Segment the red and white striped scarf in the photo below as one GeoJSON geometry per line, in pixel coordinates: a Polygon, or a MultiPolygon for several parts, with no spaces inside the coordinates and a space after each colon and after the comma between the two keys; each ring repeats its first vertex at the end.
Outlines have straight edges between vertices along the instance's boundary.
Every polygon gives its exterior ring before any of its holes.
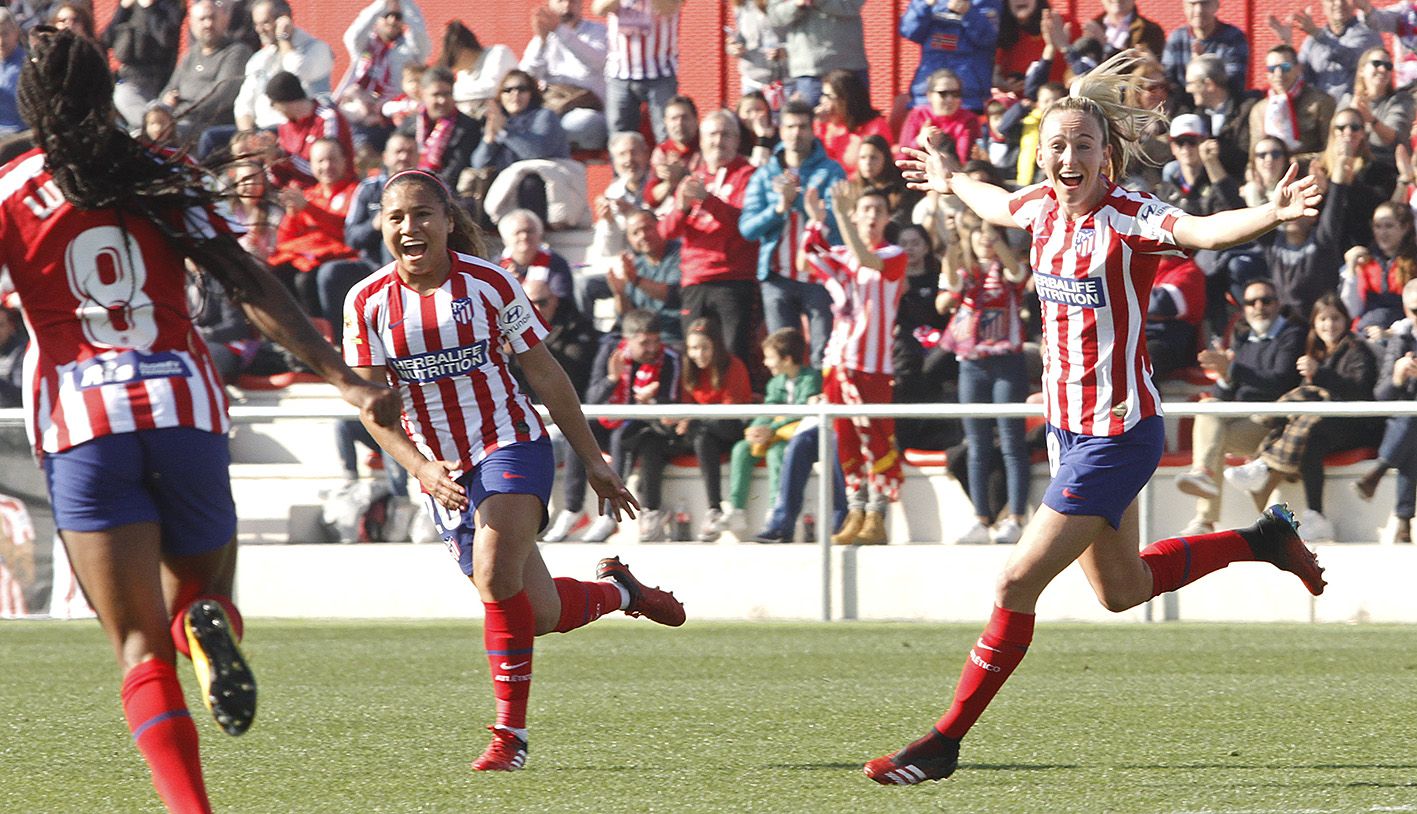
{"type": "Polygon", "coordinates": [[[1268,94],[1265,115],[1265,135],[1282,139],[1291,151],[1297,150],[1302,142],[1297,110],[1295,103],[1305,84],[1300,78],[1285,94],[1277,94],[1272,91],[1268,94]]]}
{"type": "Polygon", "coordinates": [[[353,84],[380,97],[388,96],[391,90],[396,90],[391,70],[392,64],[390,57],[395,44],[387,41],[375,34],[371,34],[353,69],[353,84]]]}
{"type": "Polygon", "coordinates": [[[436,172],[443,168],[444,154],[450,143],[456,122],[456,113],[438,120],[435,124],[426,111],[419,113],[416,129],[416,134],[420,149],[419,169],[436,172]]]}

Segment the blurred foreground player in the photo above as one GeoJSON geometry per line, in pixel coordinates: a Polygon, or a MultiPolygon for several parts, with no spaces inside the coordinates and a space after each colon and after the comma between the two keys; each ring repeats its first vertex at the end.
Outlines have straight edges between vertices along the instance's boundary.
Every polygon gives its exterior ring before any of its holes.
{"type": "Polygon", "coordinates": [[[1320,198],[1312,176],[1296,181],[1294,167],[1283,177],[1271,203],[1206,217],[1190,216],[1150,195],[1120,188],[1109,179],[1122,176],[1128,160],[1140,154],[1136,136],[1162,114],[1121,105],[1128,89],[1138,91],[1139,76],[1130,73],[1136,54],[1127,50],[1073,83],[1071,94],[1045,107],[1042,114],[1038,158],[1046,180],[1013,193],[951,172],[939,149],[911,150],[901,166],[914,187],[957,196],[987,223],[1029,230],[1032,236],[1032,263],[1043,316],[1043,388],[1052,481],[999,581],[993,615],[966,662],[951,708],[926,735],[896,753],[869,761],[863,771],[877,783],[907,785],[948,777],[957,767],[960,741],[1023,658],[1032,639],[1036,603],[1043,590],[1068,564],[1078,561],[1103,606],[1118,613],[1238,561],[1266,561],[1297,575],[1312,594],[1321,594],[1325,584],[1316,559],[1300,539],[1286,506],[1272,506],[1249,528],[1159,541],[1140,551],[1136,496],[1158,465],[1164,440],[1159,396],[1151,380],[1144,333],[1146,306],[1159,257],[1188,249],[1219,249],[1249,241],[1285,222],[1316,214],[1320,198]]]}
{"type": "Polygon", "coordinates": [[[684,608],[671,594],[639,583],[617,556],[600,560],[594,583],[550,576],[535,541],[545,524],[555,465],[547,430],[509,371],[509,350],[581,461],[605,512],[633,516],[639,504],[602,457],[569,379],[542,341],[549,331],[512,273],[484,260],[480,233],[438,177],[420,169],[392,176],[382,196],[382,231],[393,262],[352,288],[345,302],[344,356],[366,380],[394,382],[403,398],[404,432],[365,421],[373,437],[420,481],[436,526],[481,596],[485,611],[484,636],[497,710],[491,745],[471,766],[475,771],[522,769],[527,755],[526,710],[532,676],[533,640],[536,635],[573,630],[617,609],[673,627],[684,623],[684,608]]]}
{"type": "Polygon", "coordinates": [[[209,812],[196,734],[175,670],[175,650],[191,656],[206,704],[226,733],[240,735],[255,715],[256,683],[238,648],[243,623],[230,598],[236,559],[236,519],[228,475],[227,406],[220,378],[187,310],[184,255],[221,281],[258,328],[296,353],[372,423],[394,424],[398,417],[396,393],[357,377],[310,325],[275,279],[243,250],[212,209],[212,197],[196,169],[179,160],[151,153],[113,123],[112,88],[107,59],[89,39],[42,27],[33,35],[17,98],[38,146],[0,169],[0,259],[10,269],[32,340],[26,364],[27,426],[47,477],[56,522],[78,580],[111,642],[124,676],[121,701],[136,745],[150,766],[154,785],[170,812],[209,812]]]}

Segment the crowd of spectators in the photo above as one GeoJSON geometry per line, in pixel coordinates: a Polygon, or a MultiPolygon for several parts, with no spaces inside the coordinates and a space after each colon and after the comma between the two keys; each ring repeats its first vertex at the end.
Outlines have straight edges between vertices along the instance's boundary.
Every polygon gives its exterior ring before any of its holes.
{"type": "MultiPolygon", "coordinates": [[[[115,103],[124,124],[156,147],[188,149],[225,183],[248,250],[263,257],[338,343],[344,292],[389,260],[379,238],[379,195],[391,174],[414,166],[435,172],[504,247],[500,262],[520,279],[554,333],[550,345],[588,402],[1022,401],[1039,335],[1025,233],[982,226],[949,197],[908,190],[893,162],[903,147],[937,144],[968,174],[1011,189],[1037,181],[1038,113],[1074,79],[1118,51],[1133,48],[1146,90],[1131,102],[1165,110],[1170,124],[1140,135],[1153,162],[1123,180],[1195,215],[1261,204],[1291,165],[1320,178],[1324,211],[1244,247],[1165,262],[1153,286],[1146,332],[1158,375],[1198,369],[1215,381],[1212,397],[1232,400],[1404,398],[1411,385],[1414,323],[1406,296],[1417,269],[1412,144],[1417,66],[1408,7],[1339,0],[1267,20],[1278,43],[1260,53],[1215,0],[1178,0],[1183,23],[1168,33],[1127,0],[1104,0],[1096,18],[1074,21],[1044,0],[908,0],[897,33],[920,57],[907,91],[876,108],[858,0],[735,0],[723,42],[742,79],[734,109],[706,109],[679,88],[680,0],[551,0],[531,10],[532,39],[518,51],[455,19],[445,26],[438,54],[417,0],[373,0],[355,11],[341,42],[349,68],[334,78],[335,50],[299,24],[287,0],[123,0],[100,31],[87,0],[29,0],[0,7],[0,135],[23,138],[14,96],[27,30],[41,24],[80,29],[108,47],[116,69],[115,103]],[[549,247],[548,231],[590,227],[585,263],[572,263],[549,247]],[[600,195],[588,196],[584,159],[608,162],[613,178],[600,195]],[[1262,84],[1251,86],[1251,61],[1262,67],[1262,84]]],[[[817,433],[832,430],[846,502],[820,511],[841,543],[884,543],[886,504],[898,497],[900,449],[891,422],[841,421],[830,429],[770,416],[753,422],[600,422],[601,439],[621,470],[642,467],[642,540],[666,539],[673,512],[660,505],[659,472],[678,451],[698,453],[710,505],[696,536],[747,535],[745,470],[766,457],[777,505],[756,539],[791,541],[817,433]],[[718,459],[731,454],[729,500],[722,500],[718,459]]],[[[1200,500],[1192,532],[1215,524],[1225,482],[1262,497],[1281,479],[1305,479],[1309,536],[1332,535],[1322,509],[1322,454],[1366,443],[1352,420],[1264,422],[1208,418],[1194,422],[1194,466],[1179,485],[1200,500]],[[1225,451],[1254,457],[1246,471],[1222,472],[1225,451]]],[[[960,542],[1014,542],[1026,520],[1028,453],[1021,422],[902,422],[917,443],[966,449],[976,523],[960,542]],[[986,494],[992,468],[1006,471],[1007,510],[1000,512],[986,494]]],[[[193,294],[228,378],[272,364],[213,289],[193,294]]],[[[1417,432],[1394,419],[1366,496],[1387,468],[1400,470],[1399,528],[1409,530],[1417,481],[1417,432]]],[[[606,539],[615,524],[583,510],[584,479],[573,476],[547,539],[606,539]]],[[[0,344],[9,349],[23,326],[1,318],[0,344]]]]}

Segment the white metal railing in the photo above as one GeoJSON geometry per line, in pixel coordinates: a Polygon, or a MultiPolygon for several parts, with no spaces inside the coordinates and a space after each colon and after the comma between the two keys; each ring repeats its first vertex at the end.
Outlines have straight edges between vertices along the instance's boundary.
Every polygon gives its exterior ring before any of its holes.
{"type": "MultiPolygon", "coordinates": [[[[750,419],[769,414],[776,416],[816,417],[821,423],[840,417],[898,418],[1041,417],[1042,404],[891,404],[845,405],[820,403],[811,405],[583,405],[587,418],[727,418],[750,419]]],[[[1332,417],[1382,417],[1417,414],[1417,401],[1317,402],[1249,402],[1207,401],[1199,402],[1163,402],[1164,415],[1174,418],[1205,415],[1234,416],[1285,416],[1316,415],[1332,417]]],[[[263,423],[281,420],[329,420],[356,417],[355,410],[333,396],[309,405],[255,406],[239,405],[229,408],[232,422],[242,424],[263,423]]],[[[821,553],[821,619],[831,620],[832,556],[831,523],[816,523],[817,543],[821,553]]],[[[1139,496],[1139,527],[1147,540],[1152,508],[1151,486],[1145,484],[1139,496]]],[[[21,408],[0,409],[0,428],[23,426],[24,413],[21,408]]],[[[831,477],[818,475],[817,506],[831,506],[831,477]]],[[[832,439],[828,432],[818,432],[818,461],[830,459],[832,439]]],[[[544,407],[537,406],[543,418],[549,418],[544,407]]],[[[1168,617],[1174,612],[1169,607],[1162,612],[1168,617]]]]}

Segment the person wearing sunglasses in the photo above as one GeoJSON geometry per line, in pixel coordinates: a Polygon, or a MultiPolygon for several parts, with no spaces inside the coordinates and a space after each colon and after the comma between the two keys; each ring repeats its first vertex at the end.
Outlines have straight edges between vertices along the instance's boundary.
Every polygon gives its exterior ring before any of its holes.
{"type": "Polygon", "coordinates": [[[1302,9],[1285,14],[1268,16],[1268,24],[1284,44],[1294,46],[1294,28],[1302,29],[1306,36],[1298,51],[1298,59],[1306,82],[1322,90],[1338,100],[1353,89],[1353,73],[1365,51],[1374,48],[1382,49],[1382,37],[1356,16],[1352,0],[1321,0],[1325,21],[1321,27],[1311,15],[1311,9],[1302,9]]]}
{"type": "Polygon", "coordinates": [[[1397,170],[1396,147],[1408,140],[1417,108],[1417,102],[1406,88],[1395,90],[1394,64],[1386,49],[1379,45],[1362,53],[1352,77],[1351,91],[1340,99],[1338,109],[1351,108],[1363,118],[1374,160],[1397,170]]]}
{"type": "Polygon", "coordinates": [[[1212,133],[1221,146],[1221,160],[1228,172],[1238,178],[1244,178],[1249,149],[1249,114],[1256,101],[1247,97],[1234,94],[1228,84],[1222,59],[1214,54],[1203,54],[1194,58],[1186,68],[1185,97],[1180,103],[1207,121],[1212,133]]]}
{"type": "Polygon", "coordinates": [[[349,67],[338,84],[334,97],[354,128],[356,142],[380,149],[392,126],[380,113],[383,103],[400,95],[402,71],[405,65],[423,63],[432,55],[432,46],[422,14],[415,0],[373,0],[358,13],[341,39],[349,56],[349,67]]]}
{"type": "MultiPolygon", "coordinates": [[[[470,165],[473,169],[487,172],[494,177],[519,162],[537,159],[570,159],[569,142],[559,117],[541,104],[542,98],[538,83],[530,74],[517,68],[506,73],[499,87],[497,98],[487,108],[482,139],[473,153],[470,165]]],[[[546,223],[548,218],[548,193],[545,179],[535,172],[524,175],[518,184],[515,196],[517,207],[531,210],[546,223]]]]}
{"type": "Polygon", "coordinates": [[[1375,207],[1391,196],[1396,183],[1397,171],[1394,166],[1375,161],[1367,130],[1361,113],[1349,107],[1335,113],[1330,126],[1327,145],[1314,162],[1321,185],[1325,190],[1336,184],[1348,184],[1349,196],[1340,235],[1342,246],[1366,244],[1373,240],[1371,220],[1375,207]]]}
{"type": "Polygon", "coordinates": [[[951,154],[957,158],[961,166],[969,160],[970,150],[980,134],[979,117],[962,105],[963,84],[959,76],[947,68],[940,68],[931,75],[927,84],[927,103],[913,109],[902,126],[899,144],[903,147],[924,147],[919,136],[929,127],[944,135],[951,154]]]}
{"type": "MultiPolygon", "coordinates": [[[[1301,383],[1297,360],[1303,355],[1307,330],[1302,320],[1283,317],[1276,287],[1269,279],[1254,279],[1243,289],[1243,314],[1226,348],[1218,340],[1197,355],[1198,366],[1217,379],[1209,397],[1219,400],[1273,402],[1301,383]]],[[[1197,498],[1196,516],[1179,533],[1182,537],[1213,533],[1222,509],[1222,491],[1217,478],[1223,467],[1225,453],[1251,455],[1268,434],[1268,426],[1252,420],[1250,416],[1222,416],[1204,415],[1195,417],[1192,433],[1192,469],[1175,480],[1179,491],[1197,498]]]]}
{"type": "Polygon", "coordinates": [[[1250,128],[1251,148],[1261,137],[1270,136],[1281,138],[1292,152],[1301,154],[1318,152],[1323,149],[1336,105],[1332,96],[1303,80],[1303,68],[1293,47],[1281,43],[1269,49],[1265,56],[1265,68],[1268,85],[1268,94],[1255,104],[1250,113],[1250,128]]]}

